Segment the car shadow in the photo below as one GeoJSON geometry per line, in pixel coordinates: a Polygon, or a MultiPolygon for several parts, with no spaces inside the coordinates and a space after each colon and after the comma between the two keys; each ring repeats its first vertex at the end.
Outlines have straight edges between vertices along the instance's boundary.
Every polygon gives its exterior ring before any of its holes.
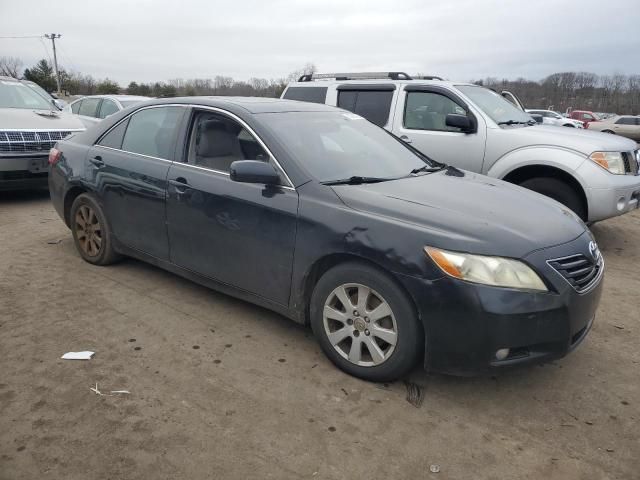
{"type": "Polygon", "coordinates": [[[49,191],[46,187],[40,189],[24,190],[0,191],[0,203],[3,204],[37,202],[50,198],[49,191]]]}

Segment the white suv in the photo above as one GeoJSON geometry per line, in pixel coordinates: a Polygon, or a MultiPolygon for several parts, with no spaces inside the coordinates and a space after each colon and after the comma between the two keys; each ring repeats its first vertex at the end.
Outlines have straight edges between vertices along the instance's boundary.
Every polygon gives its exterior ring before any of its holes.
{"type": "Polygon", "coordinates": [[[563,116],[559,113],[551,110],[533,109],[526,109],[525,112],[532,114],[537,114],[541,116],[543,120],[543,124],[576,128],[584,128],[584,125],[582,121],[569,118],[563,116]]]}
{"type": "Polygon", "coordinates": [[[561,129],[536,123],[529,114],[519,109],[492,90],[472,84],[444,81],[434,77],[414,79],[402,72],[306,75],[288,85],[282,94],[282,98],[328,104],[349,110],[386,129],[421,152],[436,160],[464,169],[508,181],[548,196],[566,205],[586,222],[594,222],[635,210],[640,204],[640,155],[636,143],[627,139],[580,129],[561,129]]]}

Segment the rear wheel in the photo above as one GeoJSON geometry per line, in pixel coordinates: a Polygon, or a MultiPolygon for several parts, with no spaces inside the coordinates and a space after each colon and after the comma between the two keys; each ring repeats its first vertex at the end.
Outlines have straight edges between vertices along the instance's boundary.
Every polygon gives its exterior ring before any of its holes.
{"type": "Polygon", "coordinates": [[[412,302],[406,294],[392,279],[382,272],[365,264],[350,262],[335,267],[325,273],[317,283],[312,295],[310,308],[312,328],[323,350],[332,362],[349,374],[371,381],[390,381],[401,377],[414,367],[422,352],[423,336],[412,302]]]}
{"type": "Polygon", "coordinates": [[[78,196],[74,201],[71,208],[70,217],[71,230],[76,248],[84,260],[95,265],[107,265],[116,262],[120,257],[113,249],[111,240],[109,227],[103,212],[96,200],[86,193],[78,196]]]}
{"type": "Polygon", "coordinates": [[[561,180],[550,177],[539,177],[523,181],[518,185],[549,197],[561,203],[570,209],[580,217],[583,221],[587,221],[587,215],[586,206],[578,193],[573,187],[561,180]]]}

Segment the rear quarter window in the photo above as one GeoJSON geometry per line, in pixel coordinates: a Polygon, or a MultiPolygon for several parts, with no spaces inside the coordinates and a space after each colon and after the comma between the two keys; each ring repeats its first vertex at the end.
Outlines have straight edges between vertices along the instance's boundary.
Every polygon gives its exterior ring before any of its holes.
{"type": "Polygon", "coordinates": [[[283,96],[284,99],[294,100],[315,103],[324,104],[326,100],[327,87],[289,87],[283,96]]]}

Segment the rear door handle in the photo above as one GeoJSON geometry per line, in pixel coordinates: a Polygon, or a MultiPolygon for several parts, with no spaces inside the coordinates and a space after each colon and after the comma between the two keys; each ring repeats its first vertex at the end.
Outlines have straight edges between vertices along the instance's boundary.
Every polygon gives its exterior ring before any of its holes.
{"type": "Polygon", "coordinates": [[[101,168],[105,166],[105,164],[102,160],[102,157],[100,156],[94,156],[96,157],[89,159],[90,163],[91,163],[98,168],[101,168]]]}
{"type": "Polygon", "coordinates": [[[403,135],[399,137],[404,142],[409,144],[412,143],[411,139],[407,136],[405,135],[403,135]]]}
{"type": "Polygon", "coordinates": [[[169,184],[175,187],[177,193],[181,194],[185,192],[185,191],[189,189],[189,186],[185,178],[180,177],[176,178],[178,179],[173,180],[169,180],[169,184]]]}

